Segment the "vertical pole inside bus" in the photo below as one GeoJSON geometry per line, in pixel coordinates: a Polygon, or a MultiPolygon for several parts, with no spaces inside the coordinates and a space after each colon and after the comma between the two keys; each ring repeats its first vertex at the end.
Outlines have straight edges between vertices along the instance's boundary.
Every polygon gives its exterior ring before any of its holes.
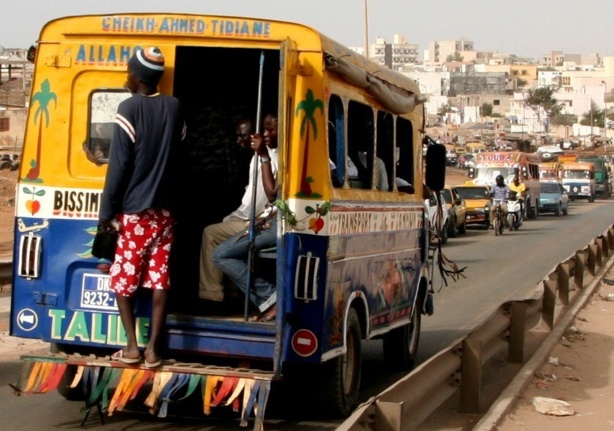
{"type": "MultiPolygon", "coordinates": [[[[258,178],[260,171],[257,159],[258,155],[254,152],[254,168],[252,174],[252,182],[253,186],[252,190],[251,203],[249,234],[248,262],[247,285],[245,294],[244,311],[244,320],[248,321],[249,305],[249,299],[253,281],[253,269],[255,248],[256,218],[256,201],[258,178]]],[[[261,50],[259,68],[258,89],[256,119],[256,124],[255,128],[256,134],[260,134],[261,129],[260,125],[261,121],[262,90],[264,57],[264,51],[261,50]]]]}

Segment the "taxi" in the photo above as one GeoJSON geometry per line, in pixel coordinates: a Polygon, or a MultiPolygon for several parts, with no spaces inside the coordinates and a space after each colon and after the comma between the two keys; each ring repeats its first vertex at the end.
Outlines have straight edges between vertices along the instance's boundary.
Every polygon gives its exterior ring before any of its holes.
{"type": "Polygon", "coordinates": [[[488,228],[489,224],[489,214],[490,190],[488,186],[482,185],[459,185],[451,187],[451,190],[458,194],[462,200],[464,200],[466,207],[466,225],[480,225],[488,228]]]}
{"type": "Polygon", "coordinates": [[[466,233],[466,228],[467,208],[464,200],[454,188],[455,186],[446,185],[441,192],[445,200],[448,213],[448,236],[453,238],[457,236],[457,234],[462,234],[466,233]]]}

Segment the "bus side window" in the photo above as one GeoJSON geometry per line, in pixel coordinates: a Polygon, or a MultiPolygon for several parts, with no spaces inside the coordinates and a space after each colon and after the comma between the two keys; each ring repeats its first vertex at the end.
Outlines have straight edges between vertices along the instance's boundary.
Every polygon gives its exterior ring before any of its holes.
{"type": "Polygon", "coordinates": [[[347,145],[349,158],[356,167],[358,175],[354,177],[348,176],[349,184],[351,188],[366,189],[372,189],[373,175],[374,139],[374,126],[373,109],[365,105],[351,100],[348,105],[348,141],[347,145]]]}
{"type": "MultiPolygon", "coordinates": [[[[382,111],[378,111],[377,116],[377,135],[376,152],[377,156],[376,163],[383,163],[383,167],[380,167],[380,175],[384,176],[385,180],[381,179],[376,185],[377,189],[383,191],[387,191],[391,190],[394,178],[393,175],[394,171],[393,167],[394,163],[394,118],[392,114],[382,111]],[[381,162],[377,162],[378,158],[381,162]]],[[[376,167],[376,176],[379,170],[376,167]]]]}
{"type": "MultiPolygon", "coordinates": [[[[337,188],[343,187],[345,180],[347,163],[345,153],[344,111],[342,100],[337,95],[332,95],[329,100],[328,109],[328,133],[329,159],[336,168],[331,170],[331,178],[333,186],[337,188]]],[[[348,175],[352,174],[348,171],[348,175]]]]}
{"type": "Polygon", "coordinates": [[[397,186],[397,190],[407,193],[414,193],[414,168],[413,164],[412,125],[410,121],[400,117],[396,117],[396,174],[395,181],[397,186]]]}
{"type": "Polygon", "coordinates": [[[93,92],[90,97],[88,135],[84,144],[84,150],[88,159],[96,164],[107,163],[112,138],[114,122],[115,117],[119,103],[129,97],[130,93],[124,90],[105,90],[93,92]]]}

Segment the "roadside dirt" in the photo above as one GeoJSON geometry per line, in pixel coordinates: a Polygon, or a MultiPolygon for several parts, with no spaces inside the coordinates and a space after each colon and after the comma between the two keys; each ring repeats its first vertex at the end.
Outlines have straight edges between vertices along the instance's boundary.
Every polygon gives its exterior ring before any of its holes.
{"type": "MultiPolygon", "coordinates": [[[[614,296],[614,287],[603,282],[590,302],[576,317],[575,321],[566,334],[554,348],[546,361],[534,374],[532,380],[518,398],[513,408],[496,429],[500,431],[524,431],[547,430],[567,431],[588,430],[605,430],[614,428],[614,412],[611,407],[614,400],[614,304],[609,295],[614,296]],[[570,404],[576,414],[572,416],[555,416],[539,413],[533,406],[533,397],[546,397],[564,401],[570,404]]],[[[614,282],[614,272],[605,278],[614,282]]]]}
{"type": "Polygon", "coordinates": [[[15,211],[14,204],[15,189],[17,176],[17,171],[2,170],[0,173],[0,257],[10,253],[13,245],[14,223],[13,223],[15,211]]]}

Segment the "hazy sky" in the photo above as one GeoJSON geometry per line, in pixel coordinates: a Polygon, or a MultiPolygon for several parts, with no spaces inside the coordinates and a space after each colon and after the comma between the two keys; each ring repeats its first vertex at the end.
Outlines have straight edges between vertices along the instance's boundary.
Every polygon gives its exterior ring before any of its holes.
{"type": "MultiPolygon", "coordinates": [[[[613,0],[506,0],[368,0],[369,43],[379,36],[391,41],[393,34],[402,34],[409,43],[419,43],[420,58],[431,40],[450,40],[466,37],[474,42],[474,49],[512,53],[521,56],[534,57],[555,50],[573,54],[585,54],[597,52],[603,55],[614,55],[613,29],[614,5],[613,0]]],[[[90,0],[0,0],[0,45],[9,48],[26,48],[37,40],[40,30],[47,21],[66,15],[103,14],[118,12],[177,12],[258,17],[298,22],[312,26],[335,40],[350,46],[364,46],[364,0],[90,0]]]]}

